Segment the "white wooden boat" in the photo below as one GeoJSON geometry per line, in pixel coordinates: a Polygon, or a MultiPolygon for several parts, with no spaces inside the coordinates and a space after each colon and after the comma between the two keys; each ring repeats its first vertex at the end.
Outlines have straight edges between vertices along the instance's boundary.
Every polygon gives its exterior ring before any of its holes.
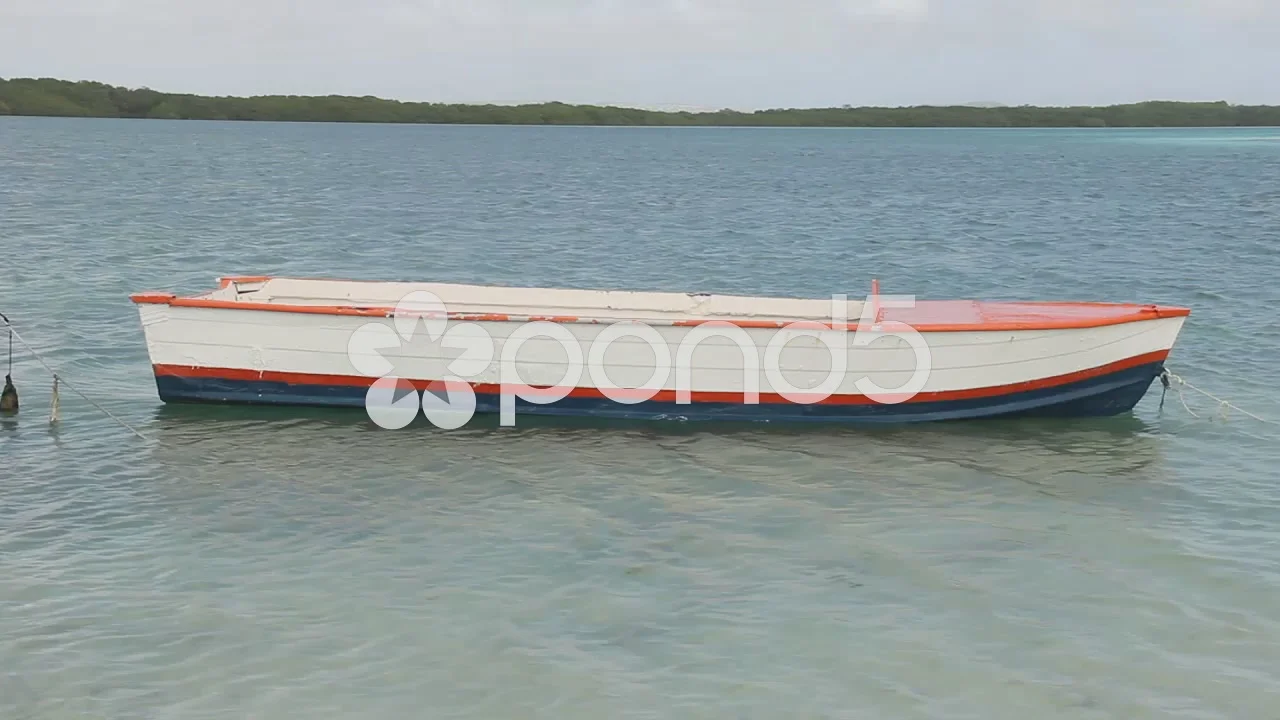
{"type": "Polygon", "coordinates": [[[499,411],[504,389],[519,413],[639,418],[854,422],[914,422],[1018,415],[1097,416],[1130,412],[1158,376],[1190,310],[1169,306],[1067,302],[922,301],[904,308],[875,293],[866,300],[811,299],[232,276],[209,293],[185,297],[157,292],[135,294],[160,397],[164,401],[364,407],[374,382],[385,376],[420,390],[468,386],[479,412],[499,411]],[[442,305],[405,314],[404,297],[436,296],[442,305]],[[435,323],[431,332],[406,330],[415,313],[435,323]],[[576,351],[587,366],[574,375],[569,361],[576,351]]]}

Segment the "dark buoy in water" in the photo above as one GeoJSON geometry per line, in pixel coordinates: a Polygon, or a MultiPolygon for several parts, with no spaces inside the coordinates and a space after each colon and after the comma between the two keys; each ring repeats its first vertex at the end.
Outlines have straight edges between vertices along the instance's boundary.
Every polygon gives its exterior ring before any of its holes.
{"type": "Polygon", "coordinates": [[[3,391],[0,391],[0,414],[16,414],[19,409],[19,400],[17,392],[12,382],[11,376],[13,360],[13,332],[10,326],[8,318],[0,314],[8,330],[8,372],[5,377],[3,391]]]}
{"type": "Polygon", "coordinates": [[[7,414],[16,414],[19,410],[19,397],[10,375],[6,375],[3,390],[0,394],[0,413],[7,414]]]}

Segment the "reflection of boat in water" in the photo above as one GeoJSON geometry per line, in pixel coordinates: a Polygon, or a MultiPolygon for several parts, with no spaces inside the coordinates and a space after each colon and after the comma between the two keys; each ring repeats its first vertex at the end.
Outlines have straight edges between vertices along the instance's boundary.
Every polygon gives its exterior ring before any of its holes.
{"type": "Polygon", "coordinates": [[[875,292],[869,301],[823,300],[414,283],[386,283],[251,277],[222,279],[219,289],[189,298],[163,293],[135,294],[160,396],[163,401],[362,407],[381,374],[395,374],[397,383],[450,393],[464,385],[479,411],[498,412],[505,396],[520,395],[520,413],[618,418],[855,423],[896,423],[1026,415],[1103,416],[1129,412],[1159,374],[1189,312],[1185,308],[1101,303],[922,301],[905,308],[883,304],[875,292]],[[427,317],[441,326],[429,347],[406,335],[400,320],[427,317]],[[427,294],[437,303],[405,308],[404,298],[427,294]],[[449,324],[472,331],[450,336],[442,327],[449,324]],[[519,366],[520,375],[512,383],[507,368],[519,366]],[[464,354],[468,372],[457,370],[464,354]]]}
{"type": "Polygon", "coordinates": [[[1066,477],[1125,478],[1126,482],[1165,478],[1161,449],[1166,441],[1149,423],[1135,416],[1073,420],[1038,418],[873,427],[724,423],[654,423],[641,420],[603,420],[575,417],[529,417],[516,428],[498,428],[497,419],[487,418],[450,433],[429,432],[430,423],[420,418],[418,431],[380,432],[366,416],[336,409],[279,406],[246,408],[214,405],[169,404],[158,407],[148,432],[159,441],[152,451],[164,464],[184,467],[183,473],[222,479],[229,468],[243,468],[247,479],[263,472],[298,481],[297,468],[361,465],[363,476],[431,479],[452,483],[455,475],[477,477],[500,473],[564,476],[565,482],[583,482],[602,473],[621,473],[634,483],[673,482],[690,472],[719,474],[769,484],[823,480],[838,484],[946,484],[952,475],[1002,477],[1035,485],[1066,477]]]}

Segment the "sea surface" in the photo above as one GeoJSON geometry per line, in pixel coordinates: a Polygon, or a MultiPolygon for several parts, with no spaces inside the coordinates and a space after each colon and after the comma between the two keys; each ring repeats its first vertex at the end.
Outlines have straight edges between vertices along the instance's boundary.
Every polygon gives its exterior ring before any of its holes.
{"type": "Polygon", "coordinates": [[[1194,309],[1168,366],[1187,381],[1266,419],[1280,419],[1280,130],[891,130],[394,126],[0,118],[0,311],[65,379],[146,438],[139,439],[62,385],[60,424],[49,426],[50,374],[18,345],[12,371],[24,409],[0,424],[0,719],[74,718],[587,718],[1013,718],[1280,718],[1280,426],[1257,421],[1191,391],[1161,400],[1159,383],[1131,416],[1099,420],[983,422],[873,430],[519,421],[516,428],[378,430],[361,412],[163,407],[157,398],[131,291],[202,292],[223,274],[286,274],[630,289],[861,296],[878,277],[883,291],[937,298],[1107,300],[1182,304],[1194,309]]]}

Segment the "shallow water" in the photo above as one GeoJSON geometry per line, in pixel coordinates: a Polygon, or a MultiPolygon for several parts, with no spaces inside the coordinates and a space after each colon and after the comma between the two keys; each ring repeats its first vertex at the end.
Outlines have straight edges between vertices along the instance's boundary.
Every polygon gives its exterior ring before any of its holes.
{"type": "Polygon", "coordinates": [[[868,430],[530,421],[511,428],[377,430],[360,413],[164,407],[157,401],[130,291],[203,291],[218,274],[282,274],[785,294],[863,293],[876,276],[886,292],[952,297],[1142,301],[1194,308],[1169,366],[1188,379],[1265,417],[1280,419],[1280,327],[1271,308],[1280,300],[1280,144],[1277,130],[1102,131],[842,130],[411,127],[0,118],[0,310],[73,383],[149,438],[137,440],[64,388],[60,427],[48,429],[49,375],[21,351],[13,368],[25,409],[0,425],[0,717],[865,718],[1272,718],[1280,695],[1280,505],[1278,429],[1235,414],[1223,424],[1213,403],[1187,395],[1197,419],[1156,385],[1132,416],[1099,420],[995,422],[868,430]]]}

